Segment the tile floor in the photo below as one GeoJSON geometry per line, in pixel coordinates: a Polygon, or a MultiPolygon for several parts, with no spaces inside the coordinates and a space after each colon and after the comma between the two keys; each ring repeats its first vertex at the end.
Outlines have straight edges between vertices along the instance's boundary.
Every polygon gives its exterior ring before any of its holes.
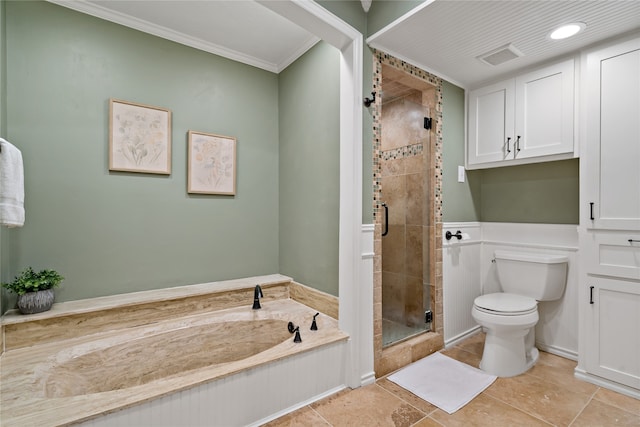
{"type": "MultiPolygon", "coordinates": [[[[488,388],[463,408],[450,415],[384,378],[379,379],[376,383],[359,389],[343,391],[268,423],[268,427],[301,426],[404,426],[409,427],[466,426],[599,426],[640,426],[640,401],[573,378],[573,372],[576,362],[541,351],[537,365],[525,374],[510,378],[499,378],[488,388]]],[[[477,367],[481,359],[484,335],[478,334],[443,352],[450,357],[477,367]]]]}

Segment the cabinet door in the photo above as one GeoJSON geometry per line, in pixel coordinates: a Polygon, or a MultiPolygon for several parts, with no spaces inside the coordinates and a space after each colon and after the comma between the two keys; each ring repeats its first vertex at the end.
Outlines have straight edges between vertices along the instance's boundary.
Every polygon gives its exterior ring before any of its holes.
{"type": "Polygon", "coordinates": [[[586,363],[587,370],[591,373],[640,390],[640,322],[640,282],[599,278],[587,276],[589,281],[591,302],[587,310],[588,314],[590,330],[586,333],[587,345],[586,363]]]}
{"type": "Polygon", "coordinates": [[[513,131],[514,80],[508,80],[470,92],[469,97],[469,128],[468,161],[470,165],[503,160],[507,158],[513,159],[513,131]]]}
{"type": "Polygon", "coordinates": [[[640,230],[640,38],[590,54],[587,59],[588,82],[586,139],[587,145],[584,156],[586,174],[584,174],[586,203],[594,203],[586,209],[589,217],[584,223],[593,228],[640,230]]]}
{"type": "Polygon", "coordinates": [[[591,274],[595,274],[635,280],[640,281],[640,232],[612,231],[590,231],[582,235],[582,248],[581,255],[585,260],[584,264],[586,273],[591,274]]]}
{"type": "Polygon", "coordinates": [[[516,90],[515,107],[515,135],[516,143],[515,158],[525,158],[574,152],[574,64],[573,59],[529,73],[516,78],[515,86],[516,90]]]}

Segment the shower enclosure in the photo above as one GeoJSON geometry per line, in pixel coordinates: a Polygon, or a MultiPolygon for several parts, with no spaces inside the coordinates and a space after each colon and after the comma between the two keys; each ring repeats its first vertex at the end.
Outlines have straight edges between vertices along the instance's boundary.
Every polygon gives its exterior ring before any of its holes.
{"type": "Polygon", "coordinates": [[[388,346],[430,329],[431,323],[429,273],[434,264],[434,251],[429,247],[430,235],[433,231],[433,195],[432,186],[434,171],[431,122],[436,100],[435,87],[423,81],[392,67],[383,65],[382,72],[381,150],[381,207],[383,228],[382,233],[382,328],[383,346],[388,346]]]}

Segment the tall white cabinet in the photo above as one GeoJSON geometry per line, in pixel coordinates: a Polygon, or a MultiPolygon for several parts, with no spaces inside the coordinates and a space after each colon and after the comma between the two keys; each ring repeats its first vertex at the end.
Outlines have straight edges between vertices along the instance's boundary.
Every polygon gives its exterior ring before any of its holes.
{"type": "Polygon", "coordinates": [[[586,107],[584,130],[584,146],[581,153],[581,200],[580,251],[581,257],[580,280],[580,339],[579,362],[575,375],[589,381],[640,398],[640,37],[588,53],[586,60],[586,79],[584,88],[586,107]]]}

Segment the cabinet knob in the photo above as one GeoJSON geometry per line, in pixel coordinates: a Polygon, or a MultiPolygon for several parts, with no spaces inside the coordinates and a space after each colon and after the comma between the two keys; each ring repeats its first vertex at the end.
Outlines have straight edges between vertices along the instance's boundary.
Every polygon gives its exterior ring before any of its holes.
{"type": "Polygon", "coordinates": [[[520,146],[520,142],[521,136],[518,135],[517,138],[515,145],[516,150],[517,152],[521,151],[520,146]]]}
{"type": "Polygon", "coordinates": [[[506,146],[506,152],[507,154],[511,152],[510,147],[510,142],[511,138],[509,137],[507,137],[506,146]]]}

